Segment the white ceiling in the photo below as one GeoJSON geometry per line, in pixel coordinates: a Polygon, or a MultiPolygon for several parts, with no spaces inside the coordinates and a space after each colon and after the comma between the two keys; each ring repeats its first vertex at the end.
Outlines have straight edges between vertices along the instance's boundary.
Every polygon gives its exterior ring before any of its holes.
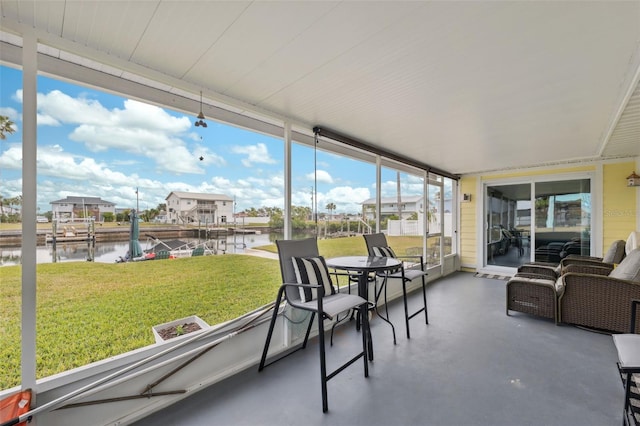
{"type": "Polygon", "coordinates": [[[0,1],[1,30],[17,35],[34,30],[42,43],[101,63],[130,79],[134,75],[156,81],[164,90],[174,93],[188,92],[197,99],[201,89],[207,99],[229,105],[235,110],[268,113],[310,130],[315,124],[457,174],[603,158],[640,156],[640,1],[497,2],[409,1],[253,1],[0,1]]]}

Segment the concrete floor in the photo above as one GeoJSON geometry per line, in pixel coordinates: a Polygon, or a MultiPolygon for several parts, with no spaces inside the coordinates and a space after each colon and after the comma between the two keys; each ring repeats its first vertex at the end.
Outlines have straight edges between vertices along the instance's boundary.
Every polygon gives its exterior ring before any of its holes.
{"type": "MultiPolygon", "coordinates": [[[[505,281],[475,277],[470,273],[457,273],[430,284],[428,289],[429,325],[425,325],[421,316],[411,321],[412,339],[406,339],[402,317],[402,303],[392,302],[391,318],[397,326],[398,344],[394,347],[389,326],[374,317],[372,323],[375,359],[370,365],[370,376],[364,379],[362,362],[355,363],[328,383],[329,413],[322,414],[317,345],[314,339],[308,347],[258,373],[257,366],[218,384],[198,392],[189,398],[137,422],[137,426],[152,425],[529,425],[619,425],[622,421],[623,390],[616,366],[617,357],[611,336],[564,325],[557,326],[551,321],[519,313],[505,314],[505,281]]],[[[353,326],[347,325],[336,335],[334,346],[328,350],[328,361],[340,361],[356,351],[360,339],[353,326]]],[[[419,293],[412,294],[412,302],[418,303],[419,293]]]]}

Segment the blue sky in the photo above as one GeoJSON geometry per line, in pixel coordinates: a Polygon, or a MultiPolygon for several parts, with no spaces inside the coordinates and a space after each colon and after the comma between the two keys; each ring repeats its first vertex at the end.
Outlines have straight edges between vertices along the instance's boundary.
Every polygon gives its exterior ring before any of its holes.
{"type": "MultiPolygon", "coordinates": [[[[38,206],[41,213],[51,210],[50,202],[68,196],[95,196],[115,203],[118,208],[135,208],[137,187],[141,209],[152,208],[163,202],[172,190],[224,194],[236,198],[236,212],[252,207],[284,207],[283,150],[282,140],[209,120],[207,128],[194,126],[195,117],[81,86],[41,76],[38,80],[38,206]]],[[[318,211],[323,212],[327,203],[337,204],[336,212],[354,213],[361,211],[360,202],[375,195],[375,166],[335,155],[318,152],[318,211]]],[[[0,143],[0,193],[4,198],[21,194],[22,74],[20,70],[0,66],[0,115],[10,116],[17,130],[0,143]]],[[[295,143],[292,150],[293,204],[310,206],[313,183],[313,150],[295,143]]],[[[396,175],[394,171],[383,169],[382,196],[396,196],[396,175]]],[[[421,182],[402,174],[402,195],[421,195],[421,182]]]]}

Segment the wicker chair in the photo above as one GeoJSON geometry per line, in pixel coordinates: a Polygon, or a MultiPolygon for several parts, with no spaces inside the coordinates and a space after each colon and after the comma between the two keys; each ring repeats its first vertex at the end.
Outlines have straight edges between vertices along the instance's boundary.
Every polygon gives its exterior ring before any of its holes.
{"type": "MultiPolygon", "coordinates": [[[[566,273],[557,280],[556,287],[558,298],[558,321],[594,328],[618,332],[627,332],[631,321],[629,307],[631,300],[640,298],[640,248],[632,251],[625,258],[608,276],[579,273],[566,273]]],[[[640,332],[640,321],[635,325],[636,332],[640,332]]]]}
{"type": "Polygon", "coordinates": [[[556,266],[550,264],[538,263],[525,264],[519,267],[517,274],[509,280],[506,286],[506,312],[508,316],[510,311],[515,311],[547,318],[555,320],[556,325],[559,321],[558,304],[557,300],[558,290],[558,277],[562,274],[571,272],[576,273],[600,275],[608,276],[613,268],[613,264],[607,261],[616,261],[621,257],[620,250],[624,255],[624,240],[615,241],[603,259],[593,258],[589,259],[574,257],[563,259],[560,265],[556,266]]]}
{"type": "Polygon", "coordinates": [[[547,318],[552,319],[557,323],[557,298],[555,286],[556,282],[555,280],[534,275],[518,274],[509,280],[506,285],[506,313],[508,316],[510,311],[515,311],[547,318]]]}

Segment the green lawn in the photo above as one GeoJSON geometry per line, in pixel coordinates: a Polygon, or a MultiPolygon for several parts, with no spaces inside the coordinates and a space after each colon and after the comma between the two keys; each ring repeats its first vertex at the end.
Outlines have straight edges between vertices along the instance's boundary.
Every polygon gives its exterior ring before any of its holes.
{"type": "MultiPolygon", "coordinates": [[[[280,282],[278,262],[274,260],[242,255],[224,255],[122,264],[80,263],[62,263],[37,265],[37,376],[40,378],[154,343],[151,326],[195,314],[210,324],[220,323],[255,309],[274,300],[280,282]]],[[[0,267],[0,298],[2,305],[0,313],[0,390],[20,383],[20,266],[0,267]]]]}
{"type": "MultiPolygon", "coordinates": [[[[226,255],[120,264],[111,264],[84,262],[41,264],[37,266],[37,377],[41,378],[154,343],[151,326],[196,314],[211,325],[232,319],[266,304],[274,300],[281,282],[278,261],[252,256],[226,254],[226,255]]],[[[21,283],[20,266],[0,267],[0,325],[0,390],[20,384],[20,323],[21,283]]],[[[366,247],[362,236],[318,241],[320,253],[326,257],[366,254],[366,247]]],[[[409,247],[420,246],[420,237],[390,237],[389,242],[399,255],[409,247]]],[[[275,253],[275,244],[262,248],[275,253]]]]}
{"type": "MultiPolygon", "coordinates": [[[[363,237],[360,236],[356,237],[351,237],[328,239],[323,239],[318,241],[318,245],[320,254],[327,258],[339,256],[362,255],[366,255],[367,251],[365,242],[363,237]]],[[[398,255],[405,254],[407,251],[416,247],[422,247],[422,237],[414,236],[392,236],[387,238],[388,243],[398,255]]],[[[275,244],[258,247],[256,248],[275,253],[277,252],[275,244]]]]}

